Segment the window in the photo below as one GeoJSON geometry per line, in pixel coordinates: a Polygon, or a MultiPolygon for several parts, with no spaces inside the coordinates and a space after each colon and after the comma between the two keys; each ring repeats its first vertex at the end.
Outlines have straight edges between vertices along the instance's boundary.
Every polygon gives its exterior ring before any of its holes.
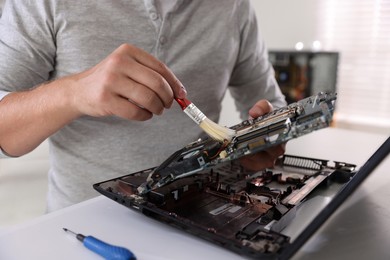
{"type": "Polygon", "coordinates": [[[318,3],[318,33],[317,37],[321,42],[323,49],[339,51],[340,55],[338,82],[338,94],[337,111],[335,115],[336,123],[353,128],[365,128],[376,129],[388,134],[390,133],[390,0],[346,0],[342,1],[330,0],[323,0],[318,3]]]}

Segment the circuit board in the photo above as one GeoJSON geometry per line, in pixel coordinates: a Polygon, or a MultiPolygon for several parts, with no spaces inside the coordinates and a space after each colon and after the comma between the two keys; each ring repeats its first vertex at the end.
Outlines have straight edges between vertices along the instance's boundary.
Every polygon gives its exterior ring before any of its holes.
{"type": "Polygon", "coordinates": [[[335,101],[337,97],[335,93],[320,93],[276,110],[255,119],[249,119],[231,127],[229,127],[235,131],[235,135],[230,142],[225,142],[221,143],[210,138],[203,140],[199,140],[190,144],[173,154],[150,174],[147,181],[139,187],[139,192],[144,194],[156,188],[161,187],[177,179],[189,176],[209,167],[237,159],[241,157],[259,152],[273,146],[284,143],[292,139],[329,126],[332,120],[335,101]]]}
{"type": "MultiPolygon", "coordinates": [[[[331,162],[327,160],[286,155],[279,157],[274,167],[258,171],[251,171],[243,167],[237,159],[263,150],[330,125],[334,109],[335,94],[321,93],[286,106],[256,119],[250,119],[231,127],[235,131],[235,135],[230,142],[219,142],[210,138],[193,142],[173,154],[159,166],[95,184],[94,188],[104,195],[128,207],[160,221],[183,229],[187,232],[214,242],[239,253],[243,253],[251,257],[274,257],[285,252],[299,233],[296,229],[302,228],[302,224],[294,224],[299,210],[307,205],[319,205],[318,199],[332,197],[354,177],[356,165],[342,162],[331,162]]],[[[309,208],[310,213],[317,210],[309,208]]]]}
{"type": "MultiPolygon", "coordinates": [[[[125,206],[157,221],[171,226],[247,257],[259,259],[290,259],[302,246],[358,187],[380,162],[390,153],[390,138],[385,142],[367,161],[357,172],[356,165],[344,162],[284,154],[278,158],[273,167],[255,171],[247,170],[237,158],[260,151],[330,125],[334,108],[335,94],[321,93],[272,112],[260,118],[245,121],[232,127],[236,134],[230,142],[219,142],[211,139],[199,140],[186,146],[172,155],[161,165],[104,181],[93,185],[98,192],[125,206]]],[[[177,246],[166,242],[165,246],[171,250],[175,250],[177,246]]]]}

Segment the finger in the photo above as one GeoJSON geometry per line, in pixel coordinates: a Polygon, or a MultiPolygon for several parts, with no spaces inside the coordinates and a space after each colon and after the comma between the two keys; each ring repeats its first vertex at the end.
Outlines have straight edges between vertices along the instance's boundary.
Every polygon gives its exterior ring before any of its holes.
{"type": "Polygon", "coordinates": [[[183,85],[168,67],[163,63],[150,54],[140,49],[130,45],[124,44],[119,48],[123,48],[127,53],[132,53],[135,60],[147,67],[153,70],[164,77],[173,91],[175,97],[182,98],[186,98],[186,91],[183,85]]]}
{"type": "Polygon", "coordinates": [[[153,114],[146,110],[141,108],[135,104],[134,104],[130,102],[125,98],[120,97],[118,96],[112,104],[111,109],[112,114],[129,120],[144,121],[149,119],[152,118],[153,114]]]}
{"type": "Polygon", "coordinates": [[[262,152],[256,153],[256,154],[243,157],[240,160],[241,165],[245,168],[252,171],[257,171],[262,170],[266,168],[271,168],[275,165],[276,158],[272,156],[266,152],[262,152]]]}
{"type": "Polygon", "coordinates": [[[164,107],[169,108],[172,104],[174,95],[173,91],[168,83],[164,78],[164,77],[159,74],[153,70],[147,67],[128,57],[128,61],[124,64],[127,66],[121,68],[123,73],[124,73],[131,79],[148,88],[155,93],[155,96],[159,98],[164,105],[164,107]]]}
{"type": "Polygon", "coordinates": [[[285,143],[282,144],[268,148],[265,152],[269,154],[271,157],[276,158],[277,158],[285,153],[285,143]]]}
{"type": "Polygon", "coordinates": [[[272,104],[268,101],[264,99],[263,99],[259,101],[249,110],[249,114],[252,118],[256,118],[272,111],[273,109],[273,108],[272,104]]]}
{"type": "Polygon", "coordinates": [[[149,88],[130,79],[125,77],[119,77],[116,80],[115,90],[118,95],[125,98],[129,100],[140,107],[145,109],[154,114],[159,115],[163,113],[164,108],[164,104],[154,91],[149,88]]]}

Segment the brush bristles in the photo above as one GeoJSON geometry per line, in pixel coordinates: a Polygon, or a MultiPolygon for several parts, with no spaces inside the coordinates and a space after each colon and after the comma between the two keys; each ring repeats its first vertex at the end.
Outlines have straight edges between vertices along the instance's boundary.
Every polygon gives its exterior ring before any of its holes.
{"type": "Polygon", "coordinates": [[[215,140],[222,142],[226,140],[230,142],[235,135],[236,133],[235,131],[226,127],[224,127],[212,121],[206,117],[199,125],[209,136],[215,140]]]}

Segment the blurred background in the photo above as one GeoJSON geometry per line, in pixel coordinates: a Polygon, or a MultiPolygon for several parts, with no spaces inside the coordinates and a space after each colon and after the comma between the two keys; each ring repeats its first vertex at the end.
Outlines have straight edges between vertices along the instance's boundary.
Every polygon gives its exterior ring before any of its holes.
{"type": "MultiPolygon", "coordinates": [[[[276,76],[287,97],[292,98],[302,97],[302,93],[307,94],[334,88],[338,93],[337,109],[335,116],[335,126],[344,128],[389,134],[390,130],[390,0],[320,0],[316,1],[306,0],[287,1],[283,0],[266,1],[262,0],[251,0],[257,12],[258,22],[262,35],[270,51],[270,58],[276,71],[276,76]]],[[[238,121],[228,121],[229,115],[234,113],[234,108],[229,111],[225,110],[221,120],[226,120],[228,126],[238,121]]],[[[230,105],[225,107],[232,108],[230,105]]]]}
{"type": "MultiPolygon", "coordinates": [[[[346,0],[342,1],[328,0],[296,0],[292,1],[282,0],[251,0],[258,17],[259,28],[269,50],[269,58],[275,69],[275,75],[289,103],[320,91],[337,91],[338,98],[333,127],[345,128],[355,130],[390,135],[390,0],[346,0]]],[[[33,152],[20,158],[0,160],[0,226],[0,230],[10,226],[44,214],[46,201],[48,161],[48,148],[46,142],[33,152]]],[[[220,123],[228,126],[241,122],[231,97],[228,92],[224,100],[220,123]]],[[[0,0],[1,7],[5,0],[0,0]]]]}

